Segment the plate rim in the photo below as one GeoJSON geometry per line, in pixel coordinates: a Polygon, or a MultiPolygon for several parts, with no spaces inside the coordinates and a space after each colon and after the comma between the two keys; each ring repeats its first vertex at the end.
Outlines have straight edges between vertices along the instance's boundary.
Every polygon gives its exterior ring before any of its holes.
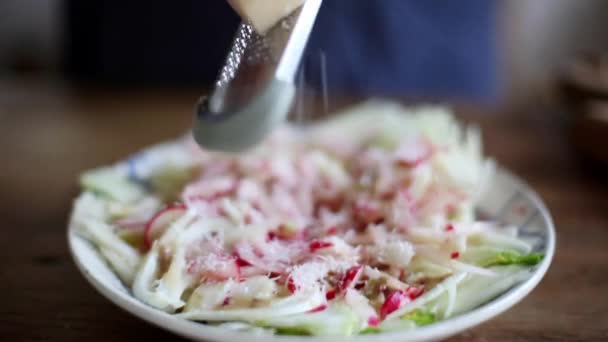
{"type": "Polygon", "coordinates": [[[68,245],[72,259],[79,271],[94,289],[115,305],[134,316],[160,328],[180,336],[195,340],[220,341],[238,341],[244,338],[253,342],[274,340],[288,342],[300,342],[309,341],[320,342],[342,340],[361,342],[376,342],[381,335],[383,341],[424,341],[441,339],[455,335],[496,317],[515,305],[532,292],[544,277],[548,270],[554,257],[556,245],[556,233],[553,219],[547,207],[541,198],[527,183],[504,167],[496,165],[495,174],[504,176],[513,184],[514,188],[526,194],[537,209],[546,229],[545,255],[541,263],[537,265],[528,279],[518,284],[491,301],[473,310],[431,325],[407,331],[386,332],[380,335],[358,335],[343,338],[331,336],[297,336],[275,335],[253,335],[248,332],[233,331],[183,319],[146,305],[127,292],[123,292],[105,285],[84,263],[77,250],[77,244],[82,243],[89,244],[99,259],[109,268],[97,250],[85,239],[74,232],[72,228],[67,228],[67,235],[68,245]]]}

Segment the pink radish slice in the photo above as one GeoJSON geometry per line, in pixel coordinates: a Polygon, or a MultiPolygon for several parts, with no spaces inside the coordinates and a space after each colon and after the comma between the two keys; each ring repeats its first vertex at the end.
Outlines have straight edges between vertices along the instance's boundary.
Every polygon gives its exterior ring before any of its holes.
{"type": "Polygon", "coordinates": [[[388,315],[393,312],[397,310],[404,302],[409,300],[409,298],[402,290],[398,290],[393,292],[387,297],[380,310],[381,319],[384,319],[388,315]]]}
{"type": "Polygon", "coordinates": [[[370,316],[368,320],[368,325],[372,327],[377,327],[379,325],[380,321],[378,317],[376,316],[370,316]]]}
{"type": "Polygon", "coordinates": [[[339,290],[343,292],[344,291],[345,291],[353,284],[360,274],[362,270],[362,266],[361,265],[357,265],[348,269],[343,276],[341,281],[339,285],[339,290]]]}
{"type": "Polygon", "coordinates": [[[296,285],[291,277],[289,277],[287,281],[287,289],[288,289],[290,293],[294,293],[298,290],[298,286],[296,285]]]}
{"type": "Polygon", "coordinates": [[[315,252],[321,249],[332,247],[334,244],[330,242],[316,240],[311,242],[310,242],[309,246],[310,252],[314,253],[315,252]]]}
{"type": "Polygon", "coordinates": [[[177,204],[175,205],[169,206],[164,209],[160,211],[149,220],[145,227],[144,232],[144,242],[146,249],[150,249],[154,240],[156,240],[170,225],[172,223],[184,214],[187,209],[185,205],[181,204],[177,204]]]}
{"type": "Polygon", "coordinates": [[[312,309],[306,312],[311,313],[315,313],[323,311],[327,309],[327,305],[323,304],[319,305],[319,306],[312,309]]]}

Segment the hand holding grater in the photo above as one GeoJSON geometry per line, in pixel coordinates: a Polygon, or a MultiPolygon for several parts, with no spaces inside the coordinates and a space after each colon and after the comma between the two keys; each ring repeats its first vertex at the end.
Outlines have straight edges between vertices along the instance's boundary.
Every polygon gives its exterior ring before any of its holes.
{"type": "Polygon", "coordinates": [[[200,146],[206,149],[234,152],[242,151],[258,143],[278,124],[286,119],[296,92],[294,81],[307,41],[317,16],[322,0],[306,0],[304,4],[261,35],[250,24],[244,23],[240,25],[225,64],[221,71],[212,94],[201,98],[198,104],[194,122],[193,135],[200,146]]]}

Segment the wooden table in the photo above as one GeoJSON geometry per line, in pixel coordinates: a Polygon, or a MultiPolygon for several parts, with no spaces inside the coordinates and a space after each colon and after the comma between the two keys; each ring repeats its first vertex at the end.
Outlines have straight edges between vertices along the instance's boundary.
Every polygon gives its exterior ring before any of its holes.
{"type": "MultiPolygon", "coordinates": [[[[76,270],[68,252],[66,242],[66,223],[72,199],[77,193],[76,179],[80,170],[114,161],[145,146],[187,131],[190,124],[192,105],[199,94],[195,91],[160,90],[138,91],[97,90],[77,91],[50,83],[11,83],[0,84],[0,142],[4,155],[0,168],[0,216],[3,220],[3,236],[0,240],[0,297],[0,341],[130,341],[157,338],[167,340],[179,339],[120,310],[97,293],[76,270]]],[[[564,132],[553,116],[541,110],[510,113],[503,111],[494,113],[463,107],[459,112],[465,118],[479,123],[483,129],[488,153],[528,181],[543,197],[554,216],[558,232],[558,245],[553,264],[544,280],[525,300],[498,318],[456,337],[451,341],[542,340],[608,340],[608,176],[602,180],[589,174],[578,165],[576,155],[568,145],[564,132]]]]}

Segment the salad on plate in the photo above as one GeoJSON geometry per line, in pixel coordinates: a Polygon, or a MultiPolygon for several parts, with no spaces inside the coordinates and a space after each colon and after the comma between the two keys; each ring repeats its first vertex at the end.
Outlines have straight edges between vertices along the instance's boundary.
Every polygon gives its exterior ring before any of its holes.
{"type": "Polygon", "coordinates": [[[531,244],[518,236],[518,228],[476,218],[475,204],[495,168],[493,162],[483,156],[479,129],[459,125],[451,113],[443,107],[404,108],[394,103],[371,103],[307,128],[284,125],[258,146],[242,154],[226,154],[200,150],[190,137],[160,144],[112,166],[89,170],[81,176],[82,193],[75,201],[69,228],[92,243],[133,295],[143,303],[176,316],[226,328],[271,334],[344,336],[413,329],[450,318],[484,304],[529,277],[529,269],[541,261],[544,255],[531,253],[531,244]]]}

